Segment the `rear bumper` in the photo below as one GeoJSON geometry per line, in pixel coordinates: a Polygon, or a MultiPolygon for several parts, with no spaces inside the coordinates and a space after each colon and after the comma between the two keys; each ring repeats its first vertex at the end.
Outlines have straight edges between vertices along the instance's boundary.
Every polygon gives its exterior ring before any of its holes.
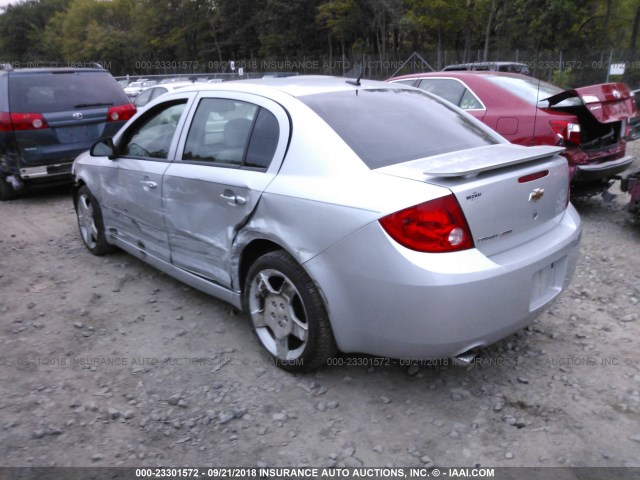
{"type": "Polygon", "coordinates": [[[20,177],[26,180],[39,180],[50,179],[54,180],[67,177],[71,180],[71,169],[74,161],[66,162],[40,166],[20,168],[20,177]]]}
{"type": "Polygon", "coordinates": [[[599,164],[581,165],[576,165],[573,175],[572,182],[576,183],[586,183],[601,180],[606,180],[626,170],[633,162],[635,157],[628,155],[620,159],[608,161],[599,164]]]}
{"type": "Polygon", "coordinates": [[[343,352],[358,352],[395,358],[418,359],[452,357],[471,349],[491,344],[528,324],[550,305],[566,287],[572,276],[577,262],[581,229],[580,217],[571,205],[559,225],[549,232],[523,245],[490,257],[475,249],[448,254],[426,254],[407,250],[390,240],[376,221],[306,263],[305,267],[320,287],[324,295],[338,346],[343,352]]]}

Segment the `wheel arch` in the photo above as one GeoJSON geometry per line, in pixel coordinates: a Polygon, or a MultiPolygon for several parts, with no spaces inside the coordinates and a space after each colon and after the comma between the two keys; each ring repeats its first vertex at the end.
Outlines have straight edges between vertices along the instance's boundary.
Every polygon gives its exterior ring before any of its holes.
{"type": "Polygon", "coordinates": [[[86,183],[81,179],[76,180],[78,181],[73,182],[72,189],[71,189],[74,206],[74,207],[78,205],[77,204],[78,193],[81,187],[86,185],[86,183]]]}
{"type": "Polygon", "coordinates": [[[241,253],[237,270],[237,285],[239,286],[239,290],[243,293],[245,288],[246,276],[252,264],[260,257],[273,251],[282,250],[290,254],[283,246],[271,240],[265,239],[254,239],[244,246],[241,253]]]}

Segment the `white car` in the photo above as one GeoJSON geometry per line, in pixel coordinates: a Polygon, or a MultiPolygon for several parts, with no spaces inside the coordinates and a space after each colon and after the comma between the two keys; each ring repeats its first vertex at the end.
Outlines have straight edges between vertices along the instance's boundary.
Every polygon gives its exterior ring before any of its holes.
{"type": "Polygon", "coordinates": [[[143,87],[143,82],[139,81],[136,81],[129,83],[124,89],[125,92],[130,98],[135,97],[142,91],[143,87]]]}
{"type": "Polygon", "coordinates": [[[135,99],[133,103],[138,110],[143,109],[150,102],[163,94],[187,87],[192,86],[194,82],[175,82],[173,83],[166,83],[153,86],[142,91],[135,99]]]}

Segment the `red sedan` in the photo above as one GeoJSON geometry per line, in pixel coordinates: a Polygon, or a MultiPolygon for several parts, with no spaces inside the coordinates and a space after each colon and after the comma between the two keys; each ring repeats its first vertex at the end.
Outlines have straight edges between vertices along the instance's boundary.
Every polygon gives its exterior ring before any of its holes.
{"type": "Polygon", "coordinates": [[[627,86],[621,83],[600,84],[569,90],[564,90],[556,86],[525,75],[495,72],[448,72],[415,74],[398,77],[387,80],[414,86],[439,96],[458,106],[496,131],[511,142],[527,146],[536,145],[558,145],[567,147],[564,153],[569,163],[572,176],[572,191],[577,194],[591,194],[603,192],[613,183],[612,178],[629,167],[634,158],[626,153],[625,135],[629,118],[637,113],[632,96],[627,86]]]}

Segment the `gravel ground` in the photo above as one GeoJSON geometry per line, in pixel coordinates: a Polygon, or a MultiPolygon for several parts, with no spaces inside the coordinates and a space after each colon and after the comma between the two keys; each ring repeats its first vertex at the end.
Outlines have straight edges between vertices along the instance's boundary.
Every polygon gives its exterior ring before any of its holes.
{"type": "Polygon", "coordinates": [[[614,187],[619,195],[608,204],[600,198],[575,202],[584,222],[582,256],[572,286],[554,306],[529,327],[485,350],[472,366],[460,367],[445,361],[430,365],[407,365],[389,360],[373,366],[371,357],[343,356],[334,365],[306,375],[290,375],[271,365],[253,337],[246,316],[235,312],[230,306],[187,287],[121,252],[100,258],[90,255],[81,242],[67,189],[42,192],[0,206],[0,465],[5,466],[518,466],[640,466],[640,224],[625,211],[627,197],[614,187]]]}

